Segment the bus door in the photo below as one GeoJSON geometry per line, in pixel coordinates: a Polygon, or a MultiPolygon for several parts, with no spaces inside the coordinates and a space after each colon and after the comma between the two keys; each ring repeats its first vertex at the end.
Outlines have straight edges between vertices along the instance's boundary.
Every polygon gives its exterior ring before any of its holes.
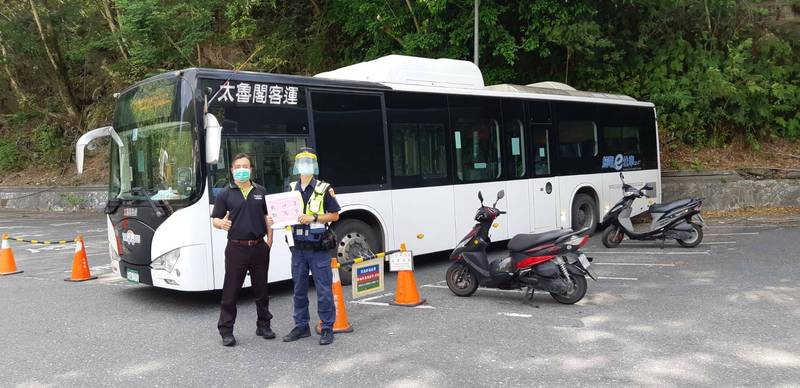
{"type": "MultiPolygon", "coordinates": [[[[455,176],[455,185],[453,190],[455,210],[455,232],[460,238],[475,224],[474,217],[479,204],[478,191],[482,192],[485,206],[494,204],[498,191],[507,189],[504,177],[502,123],[500,100],[477,97],[449,96],[453,133],[455,176]]],[[[509,239],[509,232],[507,220],[502,218],[497,221],[497,226],[491,230],[492,240],[497,241],[509,239]]],[[[504,198],[498,202],[498,208],[514,211],[508,208],[508,199],[504,198]]]]}
{"type": "MultiPolygon", "coordinates": [[[[307,90],[304,86],[274,83],[267,77],[257,82],[242,80],[200,79],[200,87],[218,91],[209,103],[208,109],[219,121],[223,128],[221,151],[218,163],[208,166],[209,209],[213,208],[216,197],[232,181],[230,161],[231,157],[239,153],[248,153],[253,159],[253,172],[250,179],[266,188],[268,193],[278,193],[286,190],[290,181],[297,178],[292,173],[295,154],[309,143],[310,132],[307,90]]],[[[290,252],[284,238],[284,230],[275,230],[268,279],[272,282],[291,278],[291,267],[290,252]]],[[[211,246],[213,254],[213,276],[215,288],[222,288],[225,267],[224,250],[227,243],[227,232],[210,227],[212,237],[211,246]]],[[[244,283],[249,286],[249,277],[244,283]]]]}
{"type": "MultiPolygon", "coordinates": [[[[209,184],[212,197],[211,207],[213,208],[213,199],[232,182],[230,170],[230,158],[239,153],[248,153],[253,160],[253,169],[252,180],[266,188],[268,193],[279,193],[284,191],[293,177],[292,172],[294,156],[299,150],[307,145],[307,138],[298,136],[277,137],[255,136],[224,136],[223,140],[222,151],[218,164],[209,166],[209,184]]],[[[277,281],[291,278],[291,264],[288,258],[290,254],[288,247],[284,242],[284,230],[276,230],[271,255],[273,259],[270,264],[269,281],[277,281]]],[[[215,261],[215,285],[221,287],[224,276],[224,249],[227,243],[227,232],[212,228],[212,239],[215,261]]],[[[244,285],[249,285],[249,274],[244,285]]]]}
{"type": "Polygon", "coordinates": [[[555,229],[557,225],[558,199],[558,178],[553,175],[551,151],[554,143],[552,122],[549,102],[529,102],[530,120],[530,133],[533,167],[530,189],[532,198],[531,215],[533,231],[538,232],[555,229]]]}
{"type": "Polygon", "coordinates": [[[503,134],[506,186],[506,192],[504,203],[507,207],[501,209],[509,212],[498,221],[508,225],[509,237],[522,233],[530,233],[533,229],[529,209],[532,203],[530,192],[530,182],[527,178],[531,176],[529,159],[531,153],[528,139],[530,134],[526,131],[525,102],[517,99],[502,99],[503,117],[503,134]]]}

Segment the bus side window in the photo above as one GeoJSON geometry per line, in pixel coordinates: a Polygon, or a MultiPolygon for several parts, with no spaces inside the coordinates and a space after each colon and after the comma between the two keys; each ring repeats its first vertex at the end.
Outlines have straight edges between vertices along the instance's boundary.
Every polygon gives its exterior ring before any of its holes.
{"type": "Polygon", "coordinates": [[[390,157],[393,187],[399,188],[432,186],[450,183],[449,152],[448,147],[450,138],[447,131],[448,114],[446,97],[442,95],[401,92],[387,92],[385,96],[387,117],[389,129],[390,157]]]}
{"type": "Polygon", "coordinates": [[[527,140],[526,131],[524,123],[525,117],[524,105],[523,101],[519,100],[504,99],[502,102],[503,114],[503,130],[505,137],[507,161],[509,170],[508,178],[522,178],[527,176],[527,140]]]}
{"type": "Polygon", "coordinates": [[[475,182],[497,180],[502,176],[502,146],[499,121],[501,116],[500,101],[495,99],[455,96],[449,96],[449,103],[454,139],[453,138],[456,172],[460,182],[475,182]]]}
{"type": "Polygon", "coordinates": [[[601,172],[602,158],[599,153],[598,140],[598,113],[597,106],[583,103],[559,102],[557,106],[557,122],[556,131],[558,167],[556,174],[587,174],[601,172]]]}
{"type": "Polygon", "coordinates": [[[549,126],[540,126],[532,125],[534,170],[535,177],[543,177],[550,176],[551,172],[550,159],[550,131],[549,126]]]}
{"type": "Polygon", "coordinates": [[[320,168],[320,178],[329,182],[339,189],[346,187],[377,185],[381,186],[387,183],[382,103],[381,95],[373,93],[324,92],[315,90],[311,92],[316,147],[320,168]]]}
{"type": "Polygon", "coordinates": [[[419,176],[424,179],[447,177],[446,166],[445,126],[440,124],[396,123],[390,123],[390,135],[392,139],[392,152],[393,176],[402,177],[419,176]]]}

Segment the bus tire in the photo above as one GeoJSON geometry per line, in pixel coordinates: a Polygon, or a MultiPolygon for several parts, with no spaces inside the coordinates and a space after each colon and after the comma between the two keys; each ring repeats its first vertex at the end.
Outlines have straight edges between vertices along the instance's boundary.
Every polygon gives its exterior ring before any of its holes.
{"type": "MultiPolygon", "coordinates": [[[[353,256],[367,249],[375,253],[380,252],[380,243],[376,231],[363,221],[356,219],[345,219],[334,224],[333,228],[339,241],[333,253],[340,261],[353,258],[353,256]]],[[[350,265],[344,265],[339,268],[340,281],[344,285],[350,285],[352,268],[350,265]]]]}
{"type": "Polygon", "coordinates": [[[572,216],[571,220],[572,224],[572,229],[576,231],[589,227],[590,229],[590,233],[594,231],[597,226],[598,220],[598,216],[597,205],[593,197],[584,193],[580,193],[576,195],[572,205],[572,216]]]}

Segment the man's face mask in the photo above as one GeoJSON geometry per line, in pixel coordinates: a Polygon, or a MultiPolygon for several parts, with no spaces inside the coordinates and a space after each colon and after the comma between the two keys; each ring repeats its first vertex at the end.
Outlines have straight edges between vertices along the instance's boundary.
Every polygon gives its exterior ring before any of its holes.
{"type": "Polygon", "coordinates": [[[249,168],[237,168],[233,170],[233,176],[234,180],[240,182],[244,182],[250,180],[251,174],[251,172],[249,168]]]}

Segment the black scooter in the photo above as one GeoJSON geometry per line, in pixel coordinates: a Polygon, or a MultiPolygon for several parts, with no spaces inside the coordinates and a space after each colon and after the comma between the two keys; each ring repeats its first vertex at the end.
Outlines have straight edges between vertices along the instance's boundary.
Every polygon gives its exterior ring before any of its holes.
{"type": "Polygon", "coordinates": [[[620,173],[623,195],[622,199],[613,206],[605,216],[599,225],[597,230],[604,230],[602,236],[602,242],[605,247],[610,248],[617,247],[626,236],[632,240],[657,240],[674,239],[683,247],[695,247],[701,243],[703,236],[704,221],[700,215],[703,198],[691,198],[678,200],[663,204],[655,204],[650,206],[648,210],[652,218],[649,228],[643,232],[637,232],[634,228],[630,219],[634,199],[646,197],[645,191],[653,190],[652,186],[646,185],[638,189],[624,183],[624,175],[620,173]]]}
{"type": "MultiPolygon", "coordinates": [[[[583,298],[587,290],[586,274],[596,281],[595,275],[589,270],[591,259],[579,251],[589,241],[589,228],[574,232],[570,230],[559,230],[536,234],[521,234],[514,237],[507,243],[511,256],[490,261],[485,251],[490,242],[489,231],[495,219],[507,212],[496,209],[497,201],[490,207],[484,206],[482,195],[479,191],[478,196],[481,203],[475,217],[477,223],[455,248],[450,257],[454,262],[446,272],[446,281],[449,288],[455,295],[467,297],[473,294],[479,286],[509,290],[526,288],[525,298],[532,299],[534,290],[542,290],[548,292],[557,301],[564,304],[574,304],[583,298]]],[[[497,200],[505,197],[502,189],[497,196],[497,200]]]]}

